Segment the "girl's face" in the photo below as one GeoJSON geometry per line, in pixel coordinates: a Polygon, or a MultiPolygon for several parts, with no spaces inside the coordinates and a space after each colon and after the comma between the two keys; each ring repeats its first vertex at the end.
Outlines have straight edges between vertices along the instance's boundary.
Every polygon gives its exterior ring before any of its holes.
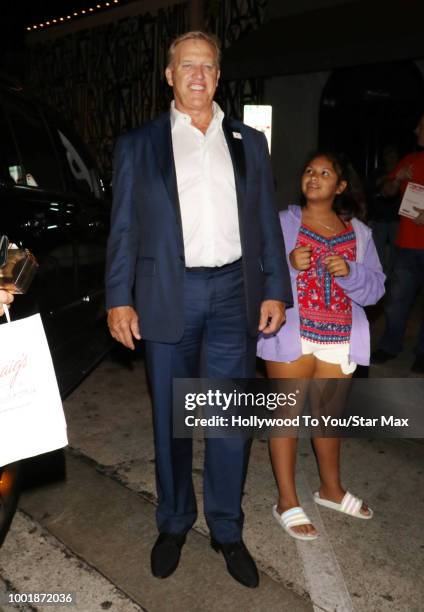
{"type": "Polygon", "coordinates": [[[316,157],[307,165],[303,173],[301,181],[301,188],[305,197],[308,202],[322,202],[327,201],[332,203],[336,196],[346,190],[347,182],[339,179],[332,162],[326,157],[316,157]]]}

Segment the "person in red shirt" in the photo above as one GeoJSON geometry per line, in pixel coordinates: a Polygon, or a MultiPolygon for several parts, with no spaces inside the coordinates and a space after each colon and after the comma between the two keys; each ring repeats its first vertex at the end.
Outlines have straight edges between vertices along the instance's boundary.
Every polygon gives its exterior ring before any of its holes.
{"type": "MultiPolygon", "coordinates": [[[[424,287],[424,208],[415,207],[418,216],[414,219],[401,216],[396,241],[397,250],[395,263],[385,304],[386,327],[376,350],[371,357],[371,363],[383,363],[395,357],[401,352],[403,338],[410,310],[418,293],[424,287]]],[[[415,131],[418,150],[405,156],[399,162],[393,172],[389,175],[383,188],[385,195],[392,196],[398,193],[403,194],[409,181],[424,185],[424,113],[420,119],[415,131]]],[[[416,358],[411,370],[417,373],[424,373],[424,315],[423,317],[415,350],[416,358]]]]}

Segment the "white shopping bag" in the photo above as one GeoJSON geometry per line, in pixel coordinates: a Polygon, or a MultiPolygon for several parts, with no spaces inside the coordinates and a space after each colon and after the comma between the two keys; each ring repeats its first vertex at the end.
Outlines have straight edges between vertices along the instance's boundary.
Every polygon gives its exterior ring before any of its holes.
{"type": "Polygon", "coordinates": [[[22,459],[58,449],[67,445],[66,423],[51,357],[40,315],[38,314],[24,319],[0,325],[0,466],[22,459]]]}

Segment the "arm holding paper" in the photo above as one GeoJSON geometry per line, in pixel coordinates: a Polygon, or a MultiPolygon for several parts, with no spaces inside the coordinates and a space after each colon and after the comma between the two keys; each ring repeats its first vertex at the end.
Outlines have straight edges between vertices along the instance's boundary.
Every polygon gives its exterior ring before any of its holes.
{"type": "Polygon", "coordinates": [[[424,186],[418,183],[408,182],[401,203],[399,210],[400,215],[407,217],[417,224],[420,225],[424,224],[424,186]]]}
{"type": "Polygon", "coordinates": [[[387,196],[393,196],[400,192],[403,196],[399,210],[399,215],[409,218],[415,225],[424,225],[424,169],[422,153],[415,152],[406,156],[398,163],[396,167],[386,178],[382,186],[382,193],[387,196]]]}

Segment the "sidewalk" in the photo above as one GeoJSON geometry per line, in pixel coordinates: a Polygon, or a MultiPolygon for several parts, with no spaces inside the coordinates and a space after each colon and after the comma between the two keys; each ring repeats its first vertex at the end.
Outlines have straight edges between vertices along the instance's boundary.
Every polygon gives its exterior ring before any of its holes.
{"type": "MultiPolygon", "coordinates": [[[[343,444],[342,470],[344,483],[353,493],[363,496],[376,513],[373,521],[360,521],[318,507],[312,502],[311,493],[318,484],[315,462],[308,440],[300,443],[298,469],[300,501],[320,532],[320,539],[310,543],[296,542],[283,532],[271,515],[271,509],[276,493],[266,443],[256,440],[253,445],[243,504],[246,517],[245,540],[262,571],[280,585],[282,598],[289,589],[306,601],[309,596],[317,610],[356,610],[361,612],[394,610],[405,611],[419,610],[424,596],[424,586],[421,579],[424,543],[421,528],[424,505],[422,466],[424,457],[424,447],[416,442],[405,440],[347,440],[343,444]]],[[[105,467],[108,473],[147,499],[155,500],[154,460],[150,402],[142,362],[135,362],[131,373],[110,362],[105,362],[91,375],[89,383],[77,390],[67,403],[72,447],[105,467]]],[[[194,480],[198,496],[199,518],[195,528],[198,533],[208,535],[202,512],[202,474],[203,454],[202,443],[196,440],[194,455],[194,480]]],[[[220,588],[216,594],[217,604],[235,587],[221,566],[220,588]]],[[[177,574],[198,585],[198,578],[190,575],[191,563],[183,560],[177,574]]],[[[149,535],[143,563],[148,566],[148,550],[156,537],[153,527],[149,535]]],[[[176,605],[184,594],[179,588],[173,595],[176,605]]],[[[205,537],[204,552],[210,560],[210,550],[205,537]]]]}
{"type": "MultiPolygon", "coordinates": [[[[317,541],[304,543],[293,540],[278,525],[271,515],[276,491],[265,441],[254,440],[243,503],[246,516],[244,538],[261,571],[260,589],[250,590],[239,585],[225,572],[224,561],[210,547],[202,510],[203,444],[195,440],[194,461],[194,481],[198,496],[199,518],[184,547],[180,566],[172,577],[162,581],[151,577],[149,566],[150,549],[156,537],[154,518],[155,493],[154,458],[150,400],[142,360],[134,361],[127,368],[106,359],[65,402],[71,449],[67,454],[67,481],[25,492],[19,505],[26,514],[17,518],[2,550],[3,569],[7,569],[6,561],[24,520],[33,521],[36,528],[46,529],[44,537],[58,538],[68,552],[106,579],[108,585],[137,608],[161,612],[171,611],[198,612],[231,609],[238,611],[286,610],[292,612],[307,610],[375,612],[421,612],[424,598],[422,571],[424,559],[424,537],[422,533],[424,511],[423,444],[407,440],[345,440],[343,444],[342,469],[344,485],[374,508],[375,516],[371,521],[356,520],[314,505],[311,495],[318,483],[315,461],[309,441],[300,441],[298,468],[298,489],[301,503],[321,534],[317,541]]],[[[405,353],[386,365],[370,367],[370,376],[408,377],[414,328],[421,311],[417,310],[410,323],[405,353]]],[[[99,599],[97,607],[75,607],[83,612],[103,609],[99,599]]],[[[372,323],[376,335],[381,318],[372,323]]],[[[21,592],[25,584],[16,586],[21,592]]]]}
{"type": "MultiPolygon", "coordinates": [[[[247,589],[235,582],[225,571],[223,558],[211,549],[208,539],[193,529],[183,549],[180,565],[174,574],[166,580],[155,579],[150,573],[150,548],[156,537],[153,503],[122,484],[106,470],[100,469],[91,461],[72,452],[67,452],[67,481],[24,494],[20,507],[80,559],[105,578],[131,602],[150,612],[199,611],[218,611],[224,609],[253,611],[286,609],[306,612],[312,608],[309,603],[262,573],[260,589],[247,589]]],[[[83,612],[94,612],[102,609],[101,598],[85,590],[77,595],[77,609],[83,612]]],[[[72,574],[66,590],[79,591],[79,583],[72,585],[72,574]]],[[[122,612],[133,609],[122,607],[122,612]]],[[[111,610],[118,610],[115,603],[111,610]]]]}

